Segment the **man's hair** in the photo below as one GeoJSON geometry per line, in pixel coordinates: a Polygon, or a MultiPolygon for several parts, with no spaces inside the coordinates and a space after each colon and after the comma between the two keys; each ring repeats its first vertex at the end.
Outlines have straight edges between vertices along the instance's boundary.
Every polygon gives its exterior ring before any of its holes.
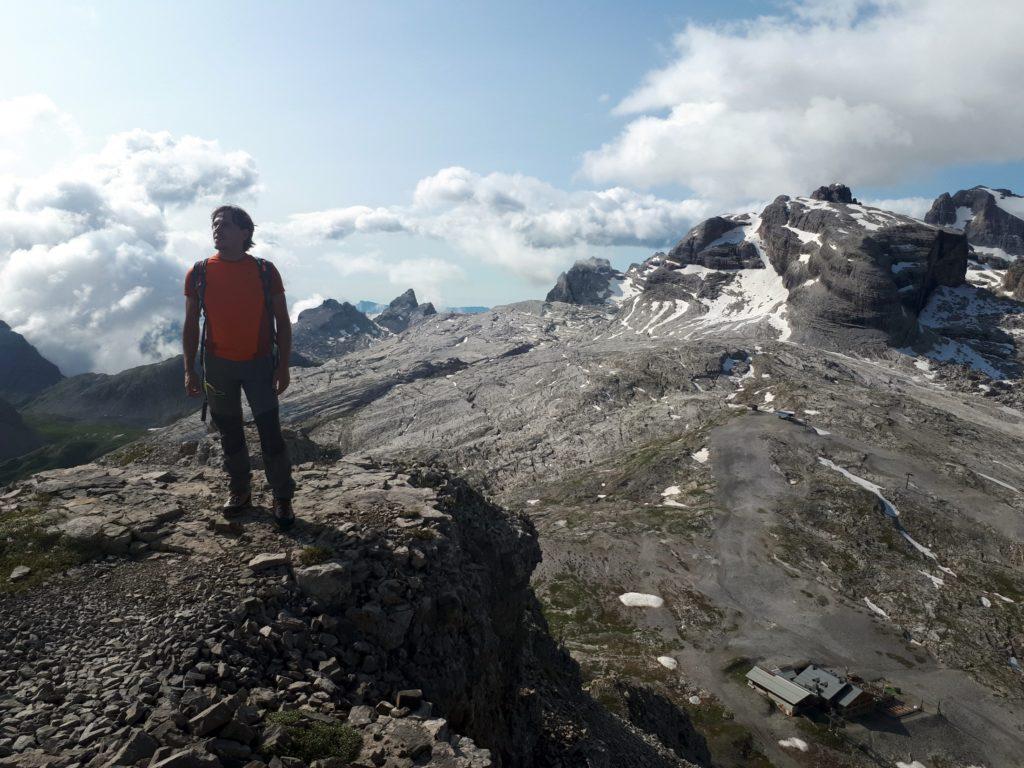
{"type": "Polygon", "coordinates": [[[253,237],[255,226],[252,219],[248,213],[240,207],[232,205],[222,205],[213,211],[211,215],[211,225],[219,214],[226,213],[230,215],[234,224],[249,232],[249,236],[245,244],[246,252],[254,246],[253,237]]]}

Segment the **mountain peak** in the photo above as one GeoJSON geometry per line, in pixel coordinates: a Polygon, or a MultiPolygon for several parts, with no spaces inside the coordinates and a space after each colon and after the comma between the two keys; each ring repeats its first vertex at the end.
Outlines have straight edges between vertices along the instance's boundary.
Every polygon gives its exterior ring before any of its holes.
{"type": "Polygon", "coordinates": [[[394,333],[400,333],[411,325],[427,316],[437,314],[433,304],[429,302],[418,304],[414,290],[410,288],[391,301],[386,309],[375,318],[376,323],[394,333]]]}

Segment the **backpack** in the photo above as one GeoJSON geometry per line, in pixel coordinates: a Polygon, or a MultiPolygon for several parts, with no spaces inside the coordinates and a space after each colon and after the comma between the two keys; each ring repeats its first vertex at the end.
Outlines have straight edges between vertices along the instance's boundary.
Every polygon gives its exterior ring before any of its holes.
{"type": "MultiPolygon", "coordinates": [[[[205,423],[208,407],[208,400],[205,384],[205,351],[207,332],[208,317],[205,304],[206,276],[207,258],[194,263],[191,274],[194,288],[199,301],[202,318],[199,357],[204,369],[203,401],[202,405],[201,420],[205,423]]],[[[262,258],[256,258],[260,274],[267,317],[270,324],[270,337],[274,368],[276,368],[278,361],[278,351],[276,335],[276,325],[272,311],[270,262],[262,258]]]]}

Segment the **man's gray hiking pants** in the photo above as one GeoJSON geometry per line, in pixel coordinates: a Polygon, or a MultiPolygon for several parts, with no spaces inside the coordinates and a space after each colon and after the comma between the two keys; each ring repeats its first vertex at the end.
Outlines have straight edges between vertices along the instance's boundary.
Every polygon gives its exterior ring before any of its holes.
{"type": "Polygon", "coordinates": [[[229,476],[231,491],[245,493],[251,486],[251,465],[244,434],[241,393],[244,389],[259,435],[266,476],[276,498],[293,498],[295,487],[291,474],[291,464],[280,428],[278,399],[273,387],[274,357],[269,356],[247,361],[234,361],[216,357],[207,352],[205,356],[204,385],[212,420],[219,431],[224,455],[224,467],[229,476]]]}

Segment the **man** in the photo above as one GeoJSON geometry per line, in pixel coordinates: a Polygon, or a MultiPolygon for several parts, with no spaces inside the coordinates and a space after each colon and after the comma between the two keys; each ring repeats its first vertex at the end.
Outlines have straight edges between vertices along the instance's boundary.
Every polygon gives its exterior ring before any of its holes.
{"type": "Polygon", "coordinates": [[[247,252],[253,245],[254,224],[246,211],[234,206],[221,206],[214,211],[211,218],[216,255],[191,267],[185,279],[186,312],[183,333],[186,394],[196,398],[200,393],[200,379],[194,364],[200,339],[199,322],[200,310],[205,309],[206,321],[202,384],[208,400],[211,418],[220,433],[225,468],[229,477],[230,494],[222,509],[227,516],[251,506],[251,466],[243,429],[241,393],[244,389],[259,435],[266,476],[273,491],[273,515],[280,528],[290,527],[295,521],[292,503],[295,487],[291,474],[291,464],[280,429],[278,399],[290,383],[288,363],[291,345],[291,329],[281,277],[273,265],[265,261],[266,274],[261,273],[261,264],[247,252]],[[278,346],[276,360],[272,347],[272,322],[276,322],[278,346]],[[266,285],[269,284],[270,314],[267,310],[266,285]]]}

